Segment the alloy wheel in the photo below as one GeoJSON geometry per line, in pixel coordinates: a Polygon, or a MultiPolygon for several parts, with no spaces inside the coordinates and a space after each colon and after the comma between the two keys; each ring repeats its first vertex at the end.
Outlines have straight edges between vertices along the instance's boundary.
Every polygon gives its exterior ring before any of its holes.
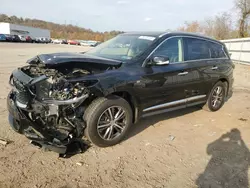
{"type": "Polygon", "coordinates": [[[121,135],[121,134],[124,130],[126,126],[126,113],[124,109],[122,107],[118,106],[114,106],[110,107],[103,112],[99,118],[97,125],[97,131],[100,137],[105,140],[112,140],[116,138],[121,135]]]}
{"type": "Polygon", "coordinates": [[[217,86],[214,90],[212,94],[211,103],[212,107],[216,109],[217,108],[219,108],[223,101],[223,90],[222,86],[217,86]]]}

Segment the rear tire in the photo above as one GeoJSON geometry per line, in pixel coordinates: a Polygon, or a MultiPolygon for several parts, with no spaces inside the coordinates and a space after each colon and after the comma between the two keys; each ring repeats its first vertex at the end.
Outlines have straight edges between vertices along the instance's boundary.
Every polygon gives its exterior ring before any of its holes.
{"type": "Polygon", "coordinates": [[[127,134],[132,124],[133,114],[130,106],[128,102],[122,98],[115,96],[111,96],[106,98],[104,97],[98,98],[92,102],[86,110],[84,114],[84,119],[86,123],[85,134],[86,138],[90,141],[95,145],[101,147],[106,147],[115,145],[122,141],[127,134]]]}
{"type": "Polygon", "coordinates": [[[224,84],[224,83],[220,81],[215,84],[210,93],[206,103],[203,109],[211,112],[215,112],[217,111],[224,105],[226,93],[226,84],[224,84]]]}

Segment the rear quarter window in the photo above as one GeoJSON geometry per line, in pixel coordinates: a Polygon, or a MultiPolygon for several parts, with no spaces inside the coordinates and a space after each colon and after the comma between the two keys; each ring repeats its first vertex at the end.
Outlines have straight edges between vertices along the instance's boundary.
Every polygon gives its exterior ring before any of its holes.
{"type": "Polygon", "coordinates": [[[210,47],[211,57],[212,59],[217,58],[227,58],[226,54],[225,54],[223,45],[212,42],[208,42],[210,43],[210,47]]]}

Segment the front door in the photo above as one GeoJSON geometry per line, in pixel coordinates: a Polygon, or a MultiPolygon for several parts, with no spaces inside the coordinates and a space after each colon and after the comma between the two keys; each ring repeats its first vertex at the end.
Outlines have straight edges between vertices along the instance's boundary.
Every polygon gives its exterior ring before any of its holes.
{"type": "Polygon", "coordinates": [[[142,77],[140,81],[140,85],[143,86],[140,90],[143,94],[141,100],[143,106],[144,112],[149,112],[165,108],[169,108],[181,105],[185,105],[185,86],[189,80],[190,74],[186,72],[187,67],[185,63],[183,62],[184,58],[183,45],[183,41],[181,37],[174,37],[168,39],[161,44],[154,52],[150,58],[160,56],[169,57],[169,65],[155,65],[153,64],[145,67],[144,69],[145,73],[142,77]]]}

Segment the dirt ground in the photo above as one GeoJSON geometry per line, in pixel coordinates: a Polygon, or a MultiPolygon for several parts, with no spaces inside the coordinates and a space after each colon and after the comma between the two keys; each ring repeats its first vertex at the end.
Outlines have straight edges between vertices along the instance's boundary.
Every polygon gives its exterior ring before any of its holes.
{"type": "Polygon", "coordinates": [[[0,145],[0,188],[60,188],[113,187],[154,188],[192,188],[196,187],[225,188],[247,188],[250,184],[248,168],[250,162],[250,66],[236,64],[235,75],[234,95],[219,112],[213,113],[196,108],[185,109],[144,119],[134,126],[126,140],[117,146],[103,149],[92,146],[83,154],[76,155],[68,159],[58,158],[58,154],[51,152],[45,152],[29,144],[28,139],[14,132],[10,127],[7,120],[6,97],[9,90],[8,79],[11,71],[17,67],[25,64],[26,60],[40,53],[63,52],[73,51],[78,52],[87,50],[86,48],[76,46],[44,44],[8,44],[0,43],[0,137],[14,141],[6,146],[0,145]]]}

